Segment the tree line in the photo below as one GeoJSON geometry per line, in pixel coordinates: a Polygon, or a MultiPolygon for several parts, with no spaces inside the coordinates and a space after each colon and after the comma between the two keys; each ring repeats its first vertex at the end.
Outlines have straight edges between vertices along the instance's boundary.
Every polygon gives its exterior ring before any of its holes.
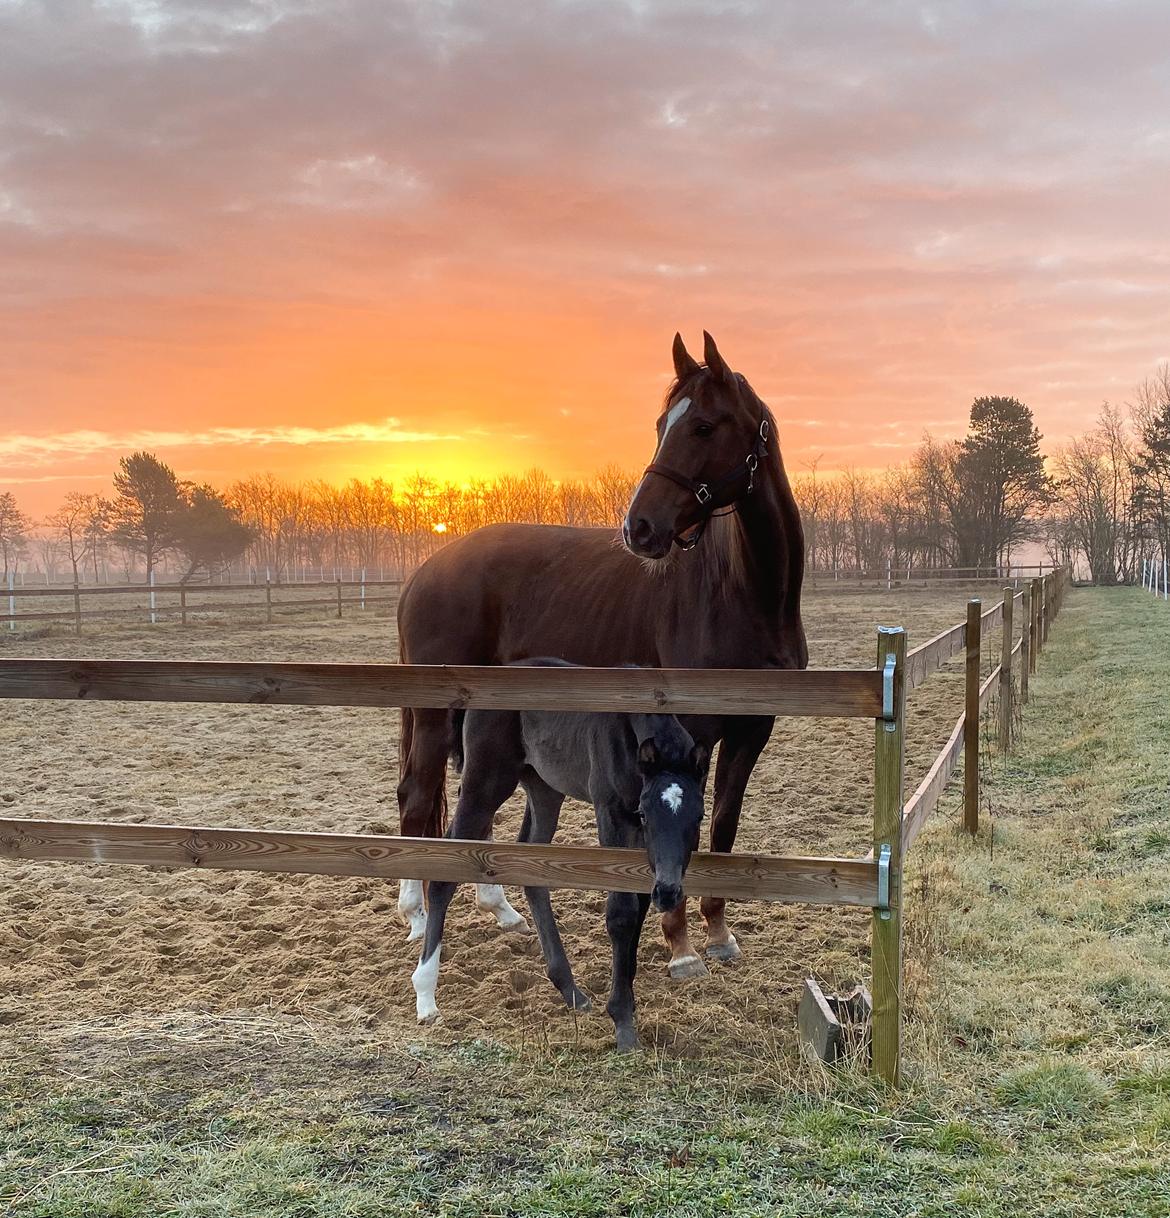
{"type": "MultiPolygon", "coordinates": [[[[112,497],[70,491],[58,510],[36,524],[21,512],[13,492],[0,492],[0,555],[5,573],[34,557],[48,574],[61,567],[77,579],[141,578],[161,569],[184,581],[214,577],[292,579],[360,570],[393,578],[409,572],[442,545],[481,526],[504,521],[609,526],[619,523],[639,476],[611,465],[590,479],[556,481],[541,469],[458,485],[418,473],[397,484],[383,479],[293,482],[266,473],[236,481],[222,490],[182,480],[153,454],[138,452],[120,460],[112,497]]],[[[887,567],[995,567],[1024,542],[1041,542],[1054,562],[1079,565],[1096,583],[1135,582],[1144,556],[1170,554],[1170,365],[1140,384],[1125,410],[1104,405],[1095,426],[1044,456],[1031,410],[1014,397],[980,397],[972,403],[965,437],[949,442],[926,435],[908,462],[877,473],[851,469],[825,475],[814,464],[792,478],[804,523],[809,569],[882,572],[887,567]]]]}

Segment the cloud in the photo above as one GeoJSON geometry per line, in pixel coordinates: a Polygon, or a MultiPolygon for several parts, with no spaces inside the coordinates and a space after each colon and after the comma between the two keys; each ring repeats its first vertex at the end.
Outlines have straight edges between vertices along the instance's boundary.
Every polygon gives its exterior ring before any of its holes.
{"type": "Polygon", "coordinates": [[[300,426],[256,427],[214,427],[197,431],[143,430],[117,433],[93,430],[80,430],[42,435],[18,435],[0,436],[0,461],[13,465],[42,465],[68,457],[83,457],[101,453],[125,453],[141,449],[248,447],[294,446],[299,447],[341,444],[404,444],[459,440],[459,436],[404,430],[398,420],[391,418],[378,423],[351,423],[322,428],[300,426]]]}
{"type": "MultiPolygon", "coordinates": [[[[403,433],[468,435],[471,424],[538,437],[553,472],[582,473],[581,461],[644,461],[648,422],[668,374],[670,335],[709,328],[754,385],[791,420],[840,418],[855,427],[851,459],[862,461],[871,418],[893,419],[917,434],[924,420],[963,415],[976,393],[1008,391],[1030,402],[1046,435],[1093,418],[1102,398],[1139,379],[1166,348],[1165,198],[1170,191],[1169,7],[1161,0],[1039,0],[1026,4],[866,2],[835,6],[768,0],[532,0],[528,3],[278,0],[0,2],[0,258],[6,273],[0,320],[0,408],[7,431],[142,435],[163,409],[193,435],[320,425],[322,401],[342,402],[347,417],[396,417],[403,433]]],[[[3,448],[0,462],[34,459],[3,448]]]]}

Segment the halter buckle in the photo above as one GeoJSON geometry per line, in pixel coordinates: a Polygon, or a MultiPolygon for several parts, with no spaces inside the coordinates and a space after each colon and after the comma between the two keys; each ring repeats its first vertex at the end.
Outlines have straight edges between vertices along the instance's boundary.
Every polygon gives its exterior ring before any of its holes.
{"type": "Polygon", "coordinates": [[[694,493],[700,505],[704,505],[713,497],[706,483],[702,483],[696,488],[694,493]]]}

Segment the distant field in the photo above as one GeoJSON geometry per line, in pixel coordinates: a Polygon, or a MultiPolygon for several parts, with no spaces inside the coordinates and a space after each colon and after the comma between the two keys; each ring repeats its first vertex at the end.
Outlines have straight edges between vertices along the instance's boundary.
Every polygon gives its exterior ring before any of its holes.
{"type": "MultiPolygon", "coordinates": [[[[414,1025],[410,950],[395,919],[393,886],[349,879],[165,872],[45,864],[3,868],[9,900],[0,905],[0,1017],[7,1110],[0,1118],[0,1195],[17,1214],[743,1214],[1165,1214],[1170,1050],[1170,797],[1164,760],[1170,710],[1170,613],[1136,590],[1072,592],[1036,676],[1019,755],[990,765],[987,828],[975,844],[958,838],[953,790],[911,860],[907,957],[911,1082],[897,1098],[850,1074],[832,1077],[798,1064],[792,1018],[799,978],[811,968],[836,985],[867,976],[867,917],[850,911],[736,905],[732,917],[745,959],[694,983],[670,984],[655,927],[647,925],[638,993],[646,1055],[615,1060],[604,1015],[573,1019],[554,1003],[532,941],[498,934],[461,896],[453,907],[439,997],[446,1023],[423,1033],[414,1025]]],[[[8,702],[0,727],[9,814],[355,830],[395,825],[397,715],[371,710],[8,702]]],[[[801,719],[780,724],[750,788],[739,842],[747,849],[858,853],[868,847],[872,727],[801,719]]],[[[77,640],[61,630],[0,644],[1,654],[349,660],[394,658],[392,617],[354,614],[343,621],[102,629],[77,640]]],[[[804,606],[814,665],[871,665],[877,624],[906,624],[914,645],[962,616],[965,594],[811,595],[804,606]]],[[[935,676],[910,699],[907,791],[912,789],[960,713],[961,677],[935,676]]],[[[603,992],[607,970],[600,898],[562,892],[555,899],[584,985],[603,992]]],[[[587,815],[567,809],[565,840],[586,840],[587,815]]]]}

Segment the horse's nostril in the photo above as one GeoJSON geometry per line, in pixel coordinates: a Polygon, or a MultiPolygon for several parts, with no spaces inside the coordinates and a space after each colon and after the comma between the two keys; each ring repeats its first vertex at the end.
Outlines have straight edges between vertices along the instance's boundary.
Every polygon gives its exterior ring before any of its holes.
{"type": "Polygon", "coordinates": [[[653,533],[653,529],[649,521],[644,517],[639,517],[635,522],[631,532],[632,540],[638,544],[646,544],[652,537],[653,533]]]}

